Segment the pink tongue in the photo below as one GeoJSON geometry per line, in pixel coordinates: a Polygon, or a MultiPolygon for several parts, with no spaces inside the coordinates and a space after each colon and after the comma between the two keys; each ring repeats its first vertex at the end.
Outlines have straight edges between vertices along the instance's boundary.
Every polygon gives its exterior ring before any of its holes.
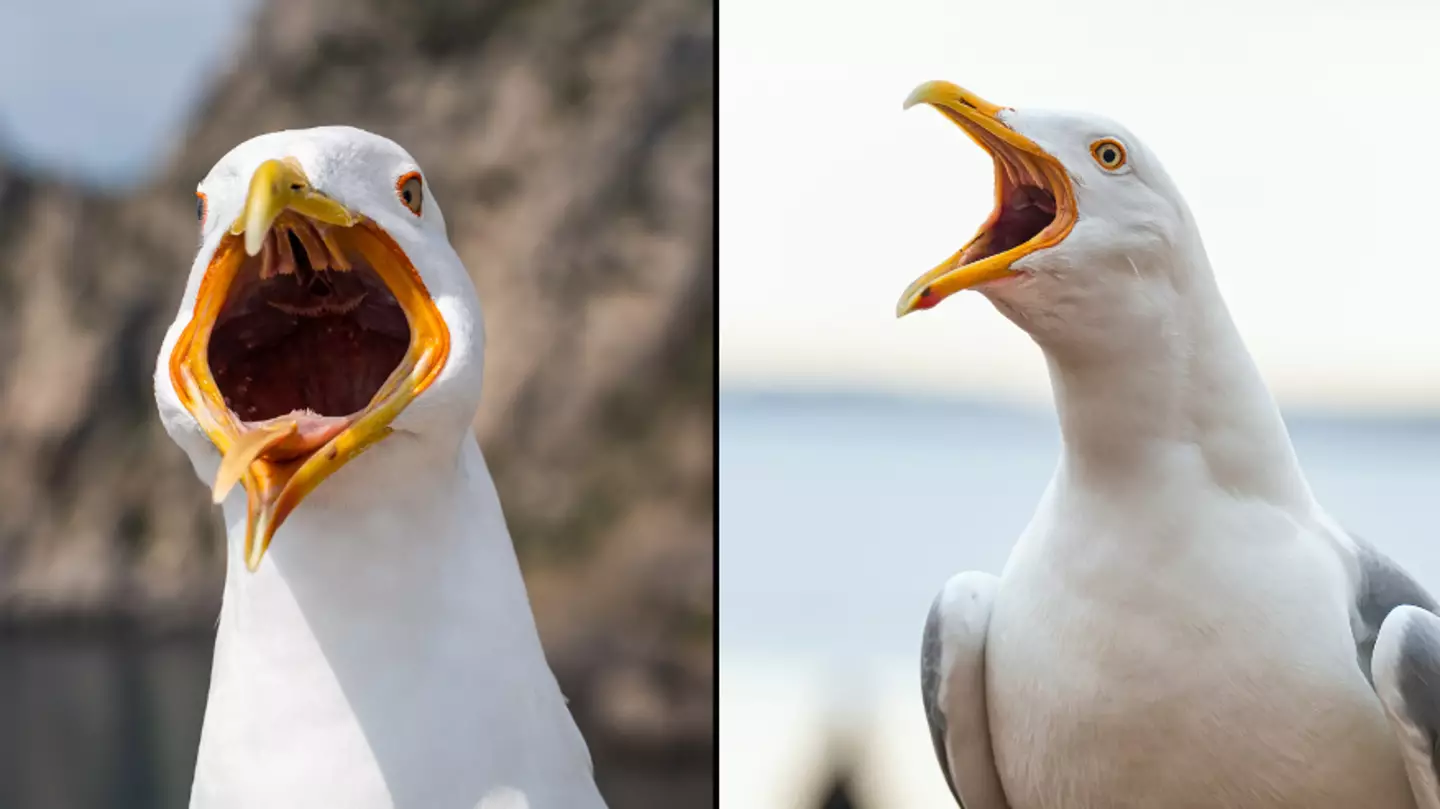
{"type": "Polygon", "coordinates": [[[295,410],[290,413],[260,422],[243,422],[246,428],[260,428],[278,423],[293,422],[297,425],[297,432],[265,453],[265,457],[273,461],[285,461],[317,450],[349,426],[350,420],[345,417],[324,417],[307,410],[295,410]]]}

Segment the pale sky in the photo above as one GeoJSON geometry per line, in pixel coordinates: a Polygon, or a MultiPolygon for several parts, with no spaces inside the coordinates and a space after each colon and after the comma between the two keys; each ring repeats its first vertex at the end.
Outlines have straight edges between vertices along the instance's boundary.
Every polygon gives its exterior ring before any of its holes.
{"type": "Polygon", "coordinates": [[[249,19],[259,0],[46,0],[42,2],[0,2],[0,29],[6,33],[4,49],[0,49],[0,148],[7,156],[87,180],[111,183],[132,182],[173,148],[192,105],[211,79],[231,63],[234,48],[248,32],[249,19]]]}
{"type": "Polygon", "coordinates": [[[953,125],[929,108],[900,109],[911,88],[928,79],[948,79],[1004,106],[1085,109],[1120,120],[1157,152],[1191,204],[1233,315],[1282,404],[1301,407],[1440,411],[1440,243],[1435,198],[1440,185],[1440,126],[1439,4],[1427,0],[1350,3],[1322,0],[1167,2],[1148,0],[997,2],[938,0],[854,4],[832,0],[726,0],[720,18],[720,373],[723,387],[871,389],[1032,399],[1049,395],[1039,349],[977,294],[966,293],[898,322],[892,310],[904,286],[969,240],[992,206],[991,160],[953,125]]]}

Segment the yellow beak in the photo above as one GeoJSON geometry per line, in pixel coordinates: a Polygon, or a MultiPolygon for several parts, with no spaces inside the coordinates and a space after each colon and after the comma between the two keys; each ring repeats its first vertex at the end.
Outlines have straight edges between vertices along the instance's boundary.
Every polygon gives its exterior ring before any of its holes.
{"type": "Polygon", "coordinates": [[[347,228],[359,221],[358,217],[339,204],[313,189],[303,169],[294,158],[267,160],[258,167],[252,176],[242,214],[230,227],[230,234],[238,236],[243,234],[246,254],[252,256],[259,254],[265,237],[280,214],[287,209],[320,222],[347,228]]]}
{"type": "MultiPolygon", "coordinates": [[[[1073,227],[1076,216],[1073,189],[1064,166],[1036,143],[1015,131],[1001,117],[1006,108],[984,100],[966,90],[948,82],[932,81],[918,86],[905,101],[905,109],[923,103],[938,109],[991,155],[995,165],[995,208],[975,236],[960,250],[910,284],[897,302],[897,317],[934,306],[954,293],[1018,274],[1011,265],[1027,255],[1061,242],[1073,227]],[[1019,207],[1037,200],[1042,208],[1053,205],[1049,223],[1018,245],[1010,246],[1019,207]]],[[[1034,217],[1035,210],[1024,215],[1034,217]]]]}
{"type": "Polygon", "coordinates": [[[391,433],[390,422],[438,377],[449,354],[449,330],[424,284],[403,249],[375,223],[312,188],[300,164],[292,158],[265,161],[252,175],[243,209],[218,246],[203,276],[191,319],[175,345],[169,364],[171,381],[178,396],[223,456],[212,493],[218,503],[237,482],[246,487],[248,512],[244,556],[247,569],[256,571],[278,528],[309,493],[344,464],[391,433]],[[337,272],[362,266],[379,276],[405,314],[411,335],[407,352],[364,409],[341,418],[328,420],[324,429],[302,435],[298,421],[281,418],[262,423],[245,422],[230,409],[216,382],[209,363],[209,341],[235,279],[255,261],[272,227],[302,224],[297,218],[329,227],[298,228],[299,232],[320,235],[306,249],[327,250],[337,272]]]}

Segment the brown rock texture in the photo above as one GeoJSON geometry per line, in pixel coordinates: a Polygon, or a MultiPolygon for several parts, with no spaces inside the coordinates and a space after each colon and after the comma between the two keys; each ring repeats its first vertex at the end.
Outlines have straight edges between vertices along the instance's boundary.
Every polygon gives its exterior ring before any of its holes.
{"type": "Polygon", "coordinates": [[[209,629],[217,615],[223,535],[204,488],[156,419],[149,376],[196,245],[193,186],[228,148],[265,130],[345,123],[379,132],[405,145],[424,167],[483,302],[487,321],[486,390],[476,427],[499,484],[550,656],[594,749],[597,767],[641,774],[610,779],[613,806],[709,805],[712,742],[714,366],[714,10],[702,0],[270,0],[152,183],[107,195],[0,164],[0,543],[0,614],[7,622],[120,620],[151,628],[209,629]]]}

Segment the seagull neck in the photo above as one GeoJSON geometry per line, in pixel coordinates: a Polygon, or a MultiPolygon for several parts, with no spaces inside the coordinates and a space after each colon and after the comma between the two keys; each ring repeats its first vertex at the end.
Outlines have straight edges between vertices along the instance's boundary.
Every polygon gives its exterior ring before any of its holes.
{"type": "Polygon", "coordinates": [[[1092,331],[1107,335],[1081,343],[1037,338],[1045,351],[1064,443],[1064,471],[1069,481],[1114,484],[1125,480],[1144,491],[1163,475],[1187,464],[1200,477],[1238,496],[1259,498],[1297,509],[1307,508],[1312,501],[1283,420],[1228,311],[1197,237],[1193,250],[1180,251],[1190,266],[1150,268],[1141,282],[1112,293],[1125,299],[1106,302],[1103,312],[1124,312],[1129,328],[1111,321],[1092,331]]]}
{"type": "MultiPolygon", "coordinates": [[[[333,631],[335,638],[380,648],[391,643],[405,648],[451,630],[482,644],[499,637],[534,637],[535,631],[519,568],[491,480],[471,439],[457,457],[405,464],[394,458],[362,458],[351,472],[321,486],[283,525],[257,572],[248,572],[235,555],[242,541],[243,511],[230,521],[231,547],[220,630],[276,638],[292,630],[316,640],[333,631]]],[[[449,661],[480,665],[479,658],[449,661]]]]}
{"type": "Polygon", "coordinates": [[[257,769],[276,773],[273,784],[307,785],[327,799],[306,805],[383,806],[386,794],[398,805],[471,805],[487,789],[502,785],[540,790],[537,794],[588,781],[584,749],[544,655],[499,501],[475,442],[468,437],[457,460],[385,457],[383,446],[322,486],[285,522],[257,572],[247,572],[239,557],[243,507],[230,514],[230,556],[195,784],[239,791],[252,801],[233,805],[276,805],[253,778],[257,769]],[[329,770],[306,768],[323,749],[329,770]]]}

